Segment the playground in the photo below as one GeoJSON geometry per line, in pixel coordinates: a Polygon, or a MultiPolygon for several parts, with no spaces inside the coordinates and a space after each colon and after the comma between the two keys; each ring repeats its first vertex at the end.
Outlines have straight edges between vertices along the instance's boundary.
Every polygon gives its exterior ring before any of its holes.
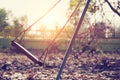
{"type": "MultiPolygon", "coordinates": [[[[120,25],[118,20],[120,20],[120,2],[118,1],[114,2],[107,0],[100,1],[94,0],[93,1],[89,0],[83,1],[83,3],[80,1],[76,1],[76,6],[74,1],[70,3],[71,9],[72,9],[71,14],[68,15],[68,18],[63,26],[64,27],[59,28],[57,24],[54,30],[46,29],[43,24],[42,29],[33,29],[34,25],[35,25],[43,18],[55,8],[61,0],[59,0],[48,10],[37,20],[32,24],[26,28],[22,30],[12,29],[11,30],[17,34],[12,34],[12,31],[10,36],[8,33],[7,36],[2,34],[2,32],[1,32],[0,36],[0,80],[119,80],[120,78],[120,25]],[[111,9],[112,12],[106,11],[105,6],[106,6],[111,9]],[[82,9],[79,7],[82,5],[82,9]],[[111,19],[110,16],[107,15],[111,15],[111,19]]],[[[17,21],[16,20],[16,25],[20,27],[22,26],[21,24],[17,23],[17,21]]],[[[4,34],[4,28],[1,28],[1,30],[4,34]]],[[[7,33],[9,30],[5,29],[7,33]]],[[[52,21],[52,19],[49,20],[52,21]]]]}

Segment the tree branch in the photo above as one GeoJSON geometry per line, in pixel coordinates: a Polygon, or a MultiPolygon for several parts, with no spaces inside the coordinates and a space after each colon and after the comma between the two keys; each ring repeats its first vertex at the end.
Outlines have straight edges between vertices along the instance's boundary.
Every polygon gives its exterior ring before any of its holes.
{"type": "Polygon", "coordinates": [[[109,6],[112,10],[113,11],[119,16],[120,16],[120,13],[114,8],[112,6],[108,0],[105,0],[109,6]]]}

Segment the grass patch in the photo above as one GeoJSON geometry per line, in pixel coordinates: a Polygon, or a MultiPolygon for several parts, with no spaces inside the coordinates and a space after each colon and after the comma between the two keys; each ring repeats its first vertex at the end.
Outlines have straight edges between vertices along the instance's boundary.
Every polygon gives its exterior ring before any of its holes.
{"type": "Polygon", "coordinates": [[[6,49],[10,47],[10,44],[11,40],[7,38],[0,38],[0,50],[6,49]]]}

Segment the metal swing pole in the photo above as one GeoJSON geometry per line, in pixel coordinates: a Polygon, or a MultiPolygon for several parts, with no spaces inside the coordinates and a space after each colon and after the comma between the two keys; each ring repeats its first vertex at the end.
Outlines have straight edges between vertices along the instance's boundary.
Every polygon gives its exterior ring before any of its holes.
{"type": "Polygon", "coordinates": [[[59,71],[57,75],[56,80],[59,80],[61,74],[66,62],[70,52],[71,52],[71,49],[76,37],[80,27],[81,27],[81,25],[87,10],[90,2],[92,0],[87,0],[86,4],[80,19],[78,24],[76,28],[73,36],[69,44],[69,46],[66,51],[65,54],[65,56],[62,63],[59,71]]]}

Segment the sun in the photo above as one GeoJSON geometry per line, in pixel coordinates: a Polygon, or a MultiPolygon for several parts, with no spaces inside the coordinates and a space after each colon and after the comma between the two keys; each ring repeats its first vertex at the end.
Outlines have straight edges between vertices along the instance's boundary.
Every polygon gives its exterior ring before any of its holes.
{"type": "MultiPolygon", "coordinates": [[[[57,27],[56,22],[54,16],[50,15],[46,15],[40,22],[41,23],[34,25],[35,26],[31,27],[31,31],[29,31],[29,35],[33,34],[37,34],[37,33],[40,29],[44,29],[47,28],[45,29],[49,32],[50,31],[55,31],[56,29],[56,25],[57,27]],[[45,28],[43,28],[44,26],[45,28]]],[[[40,32],[39,31],[39,33],[40,33],[40,32]]],[[[52,33],[50,33],[50,34],[51,34],[52,33]]],[[[48,34],[49,34],[49,33],[48,33],[48,34]]]]}
{"type": "Polygon", "coordinates": [[[44,16],[43,23],[47,28],[48,30],[52,30],[50,29],[55,30],[56,25],[54,16],[50,15],[49,15],[45,17],[44,16]]]}
{"type": "Polygon", "coordinates": [[[40,22],[36,24],[32,27],[31,28],[32,31],[35,31],[41,28],[41,26],[45,25],[44,26],[48,29],[46,30],[55,30],[57,25],[56,24],[55,17],[51,15],[46,15],[43,19],[42,18],[40,22]]]}

